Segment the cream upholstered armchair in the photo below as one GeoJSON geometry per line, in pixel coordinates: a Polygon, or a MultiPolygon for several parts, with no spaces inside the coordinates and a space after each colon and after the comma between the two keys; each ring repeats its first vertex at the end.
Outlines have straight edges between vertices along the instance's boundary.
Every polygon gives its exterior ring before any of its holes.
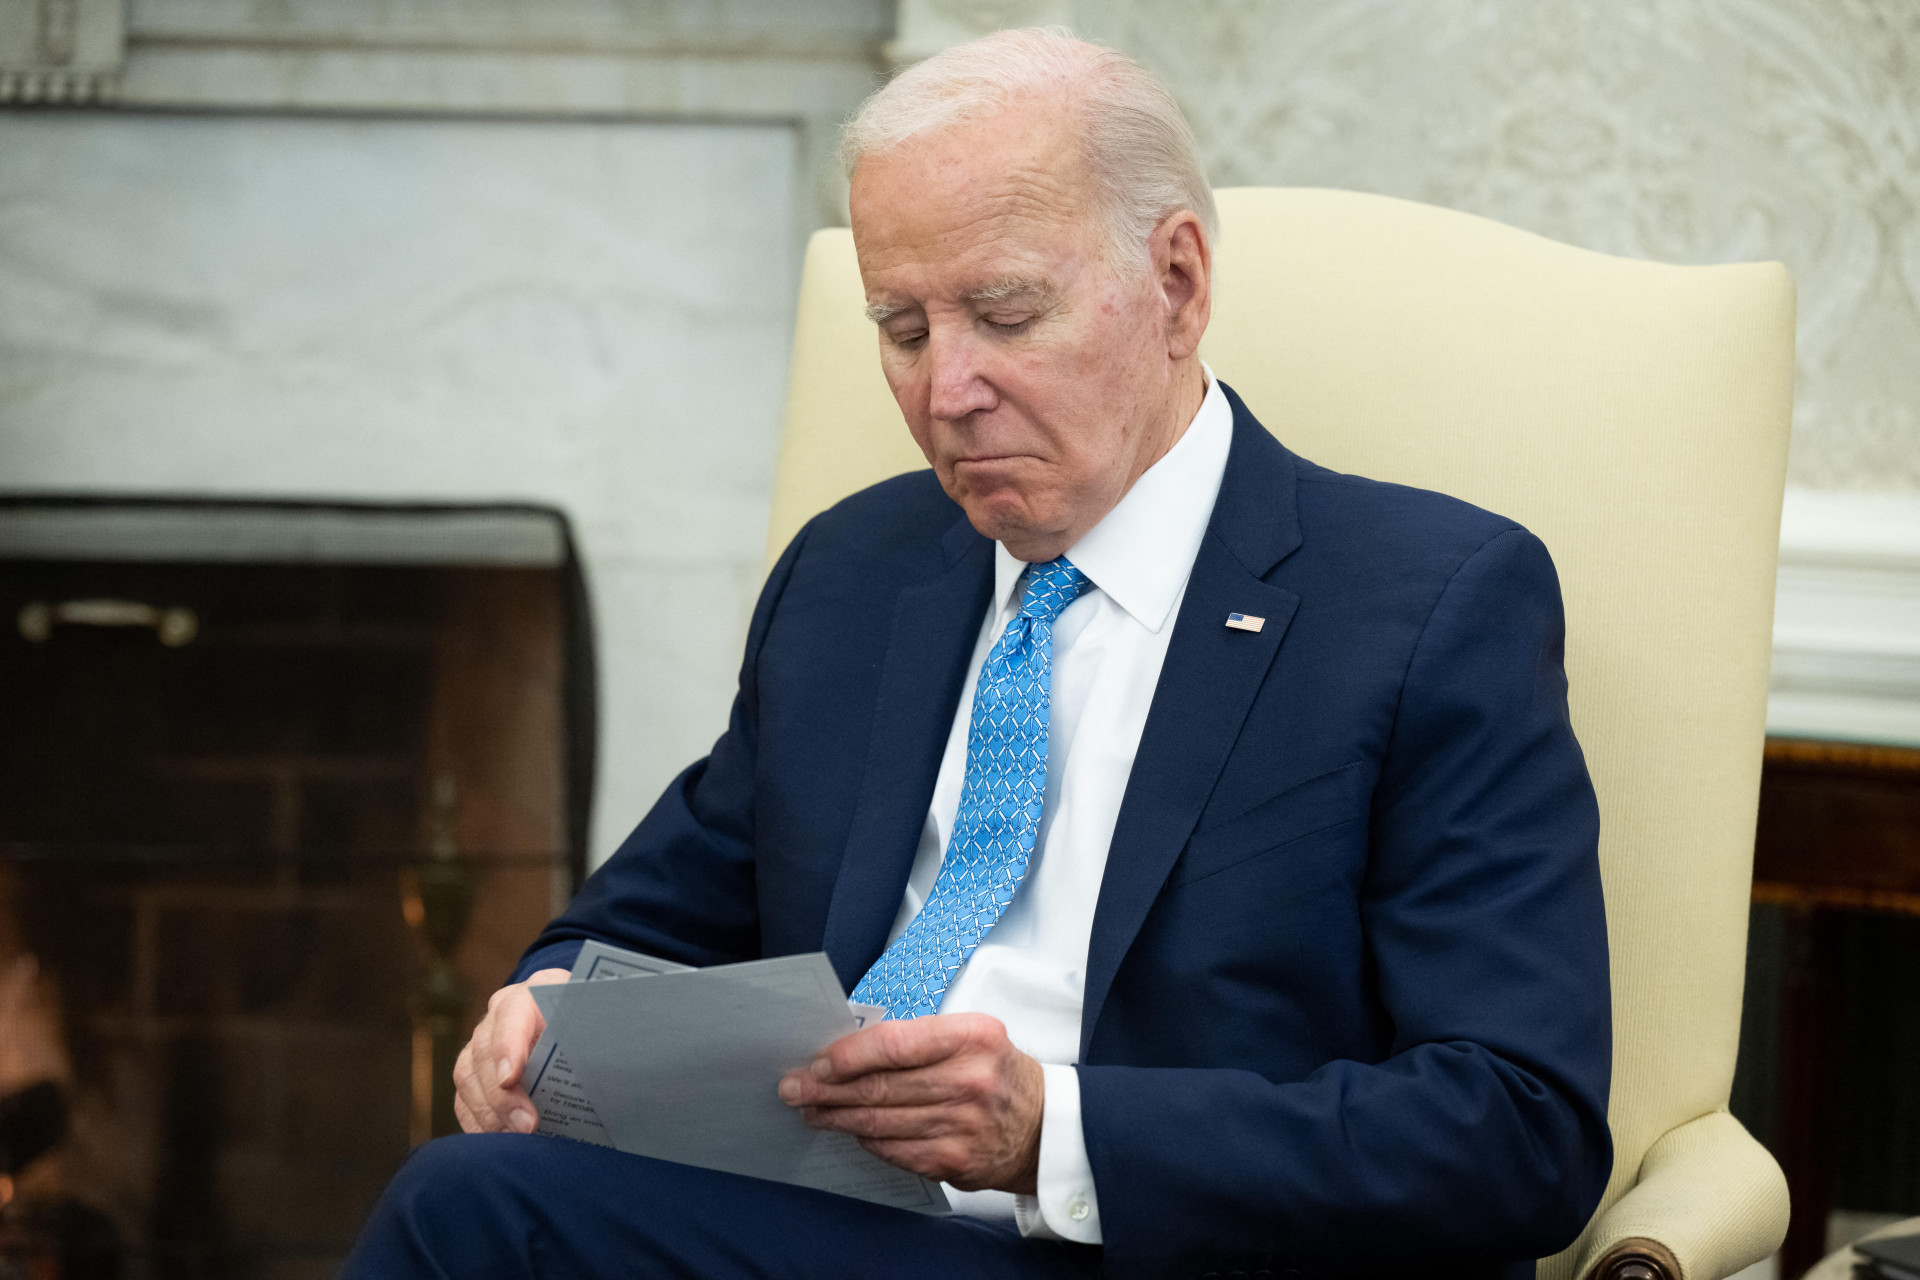
{"type": "MultiPolygon", "coordinates": [[[[1715,1280],[1769,1255],[1785,1235],[1788,1196],[1778,1166],[1727,1112],[1736,1049],[1769,658],[1775,563],[1793,378],[1793,285],[1778,264],[1674,268],[1578,250],[1472,216],[1383,197],[1322,190],[1222,190],[1214,317],[1203,349],[1214,370],[1289,447],[1324,466],[1448,492],[1523,522],[1547,543],[1563,579],[1573,720],[1599,796],[1612,963],[1615,1042],[1610,1116],[1617,1156],[1604,1202],[1578,1243],[1538,1266],[1542,1280],[1715,1280]]],[[[775,554],[809,516],[861,487],[923,464],[881,377],[848,232],[820,231],[808,250],[770,538],[775,554]]]]}

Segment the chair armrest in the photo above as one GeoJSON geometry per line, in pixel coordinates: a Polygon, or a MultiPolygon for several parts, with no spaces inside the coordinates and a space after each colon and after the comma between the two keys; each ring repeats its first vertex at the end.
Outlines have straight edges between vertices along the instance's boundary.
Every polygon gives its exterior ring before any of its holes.
{"type": "Polygon", "coordinates": [[[1784,1240],[1790,1204],[1784,1175],[1769,1153],[1726,1111],[1714,1111],[1674,1128],[1648,1148],[1634,1186],[1590,1225],[1576,1274],[1586,1280],[1720,1280],[1773,1254],[1784,1240]]]}

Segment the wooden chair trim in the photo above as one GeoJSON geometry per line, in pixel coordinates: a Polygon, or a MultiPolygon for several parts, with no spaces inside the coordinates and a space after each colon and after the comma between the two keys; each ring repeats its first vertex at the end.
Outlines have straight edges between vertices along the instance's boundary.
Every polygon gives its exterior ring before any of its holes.
{"type": "Polygon", "coordinates": [[[1586,1280],[1682,1280],[1681,1267],[1671,1251],[1658,1242],[1644,1238],[1629,1238],[1612,1247],[1587,1274],[1586,1280]]]}

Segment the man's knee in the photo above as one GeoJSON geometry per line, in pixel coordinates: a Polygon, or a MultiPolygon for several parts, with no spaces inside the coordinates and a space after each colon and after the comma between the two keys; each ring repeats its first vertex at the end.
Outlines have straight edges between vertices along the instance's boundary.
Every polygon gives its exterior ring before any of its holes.
{"type": "Polygon", "coordinates": [[[476,1206],[514,1198],[549,1140],[514,1134],[462,1134],[432,1140],[415,1149],[397,1173],[386,1195],[394,1207],[411,1216],[449,1208],[468,1216],[476,1206]]]}
{"type": "Polygon", "coordinates": [[[452,1136],[424,1144],[411,1154],[388,1186],[342,1272],[343,1280],[388,1280],[392,1277],[527,1275],[527,1187],[538,1184],[535,1166],[551,1140],[501,1134],[452,1136]]]}

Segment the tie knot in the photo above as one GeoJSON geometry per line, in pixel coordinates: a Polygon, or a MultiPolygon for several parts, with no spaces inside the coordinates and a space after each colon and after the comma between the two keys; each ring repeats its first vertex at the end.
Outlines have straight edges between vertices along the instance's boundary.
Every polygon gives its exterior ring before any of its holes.
{"type": "Polygon", "coordinates": [[[1090,579],[1062,555],[1048,562],[1031,564],[1026,575],[1026,594],[1019,611],[1020,616],[1050,622],[1091,585],[1090,579]]]}

